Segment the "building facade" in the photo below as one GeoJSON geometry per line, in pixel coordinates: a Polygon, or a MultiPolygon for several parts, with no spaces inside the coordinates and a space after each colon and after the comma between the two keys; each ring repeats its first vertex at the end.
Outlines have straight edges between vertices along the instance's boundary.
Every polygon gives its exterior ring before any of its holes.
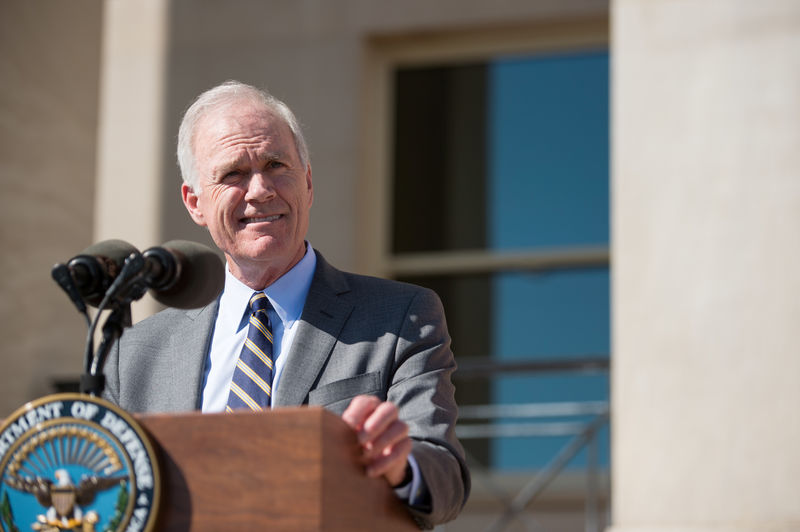
{"type": "MultiPolygon", "coordinates": [[[[337,0],[200,2],[187,0],[11,0],[0,3],[0,133],[3,233],[0,417],[80,372],[85,332],[81,318],[48,276],[53,263],[67,260],[95,241],[118,237],[142,249],[178,238],[210,243],[207,233],[193,225],[181,204],[174,148],[180,115],[199,92],[229,78],[266,88],[294,108],[309,139],[316,191],[309,238],[337,267],[434,286],[444,299],[458,360],[470,365],[610,360],[611,371],[587,374],[514,372],[457,382],[462,405],[612,404],[611,431],[598,432],[596,454],[579,454],[536,503],[510,521],[507,530],[611,528],[616,532],[676,530],[792,530],[800,526],[799,392],[791,380],[800,373],[800,238],[800,10],[795,2],[596,0],[423,1],[337,0]],[[600,469],[596,520],[585,522],[583,476],[590,461],[600,469]]],[[[508,500],[569,440],[561,436],[477,438],[467,444],[478,466],[475,493],[462,518],[446,530],[480,530],[496,522],[508,500]]],[[[158,309],[146,299],[133,310],[137,320],[158,309]]]]}

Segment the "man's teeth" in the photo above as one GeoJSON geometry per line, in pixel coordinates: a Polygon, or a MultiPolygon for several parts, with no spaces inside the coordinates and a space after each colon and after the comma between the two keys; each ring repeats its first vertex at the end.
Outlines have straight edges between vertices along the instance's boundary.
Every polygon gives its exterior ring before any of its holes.
{"type": "Polygon", "coordinates": [[[250,223],[269,222],[274,221],[280,218],[280,215],[271,215],[273,216],[261,217],[253,217],[245,218],[245,222],[250,223]]]}

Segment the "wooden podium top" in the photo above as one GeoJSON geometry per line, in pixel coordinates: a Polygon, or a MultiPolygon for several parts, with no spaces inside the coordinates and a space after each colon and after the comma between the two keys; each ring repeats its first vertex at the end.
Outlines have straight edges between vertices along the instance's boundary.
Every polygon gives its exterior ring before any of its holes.
{"type": "Polygon", "coordinates": [[[165,531],[273,530],[288,531],[406,531],[419,529],[384,479],[368,479],[359,461],[360,452],[355,434],[340,418],[320,408],[281,408],[262,413],[151,415],[135,415],[149,434],[158,453],[161,467],[163,492],[157,529],[165,531]]]}

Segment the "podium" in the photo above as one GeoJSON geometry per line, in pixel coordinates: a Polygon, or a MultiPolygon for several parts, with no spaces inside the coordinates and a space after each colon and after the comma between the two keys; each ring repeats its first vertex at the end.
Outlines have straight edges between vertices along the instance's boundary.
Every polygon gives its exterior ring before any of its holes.
{"type": "Polygon", "coordinates": [[[178,415],[144,414],[134,416],[148,433],[159,457],[162,488],[157,530],[168,532],[187,531],[198,532],[228,530],[314,531],[367,531],[396,532],[418,530],[410,515],[384,480],[368,478],[359,462],[360,450],[355,434],[340,418],[325,410],[313,407],[277,409],[269,412],[221,414],[186,413],[178,415]]]}

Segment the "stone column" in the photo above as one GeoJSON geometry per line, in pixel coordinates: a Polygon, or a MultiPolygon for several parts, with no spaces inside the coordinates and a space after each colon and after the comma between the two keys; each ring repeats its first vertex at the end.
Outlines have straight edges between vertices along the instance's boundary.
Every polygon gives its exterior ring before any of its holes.
{"type": "MultiPolygon", "coordinates": [[[[105,2],[104,9],[98,144],[97,183],[95,202],[95,240],[122,239],[142,250],[162,243],[162,192],[164,151],[175,144],[165,138],[165,98],[167,51],[168,2],[164,0],[144,0],[135,2],[105,2]]],[[[152,314],[157,304],[149,296],[133,306],[134,317],[152,314]]]]}
{"type": "Polygon", "coordinates": [[[800,530],[800,185],[800,4],[795,0],[681,0],[617,0],[612,3],[613,209],[613,435],[613,532],[800,530]]]}

